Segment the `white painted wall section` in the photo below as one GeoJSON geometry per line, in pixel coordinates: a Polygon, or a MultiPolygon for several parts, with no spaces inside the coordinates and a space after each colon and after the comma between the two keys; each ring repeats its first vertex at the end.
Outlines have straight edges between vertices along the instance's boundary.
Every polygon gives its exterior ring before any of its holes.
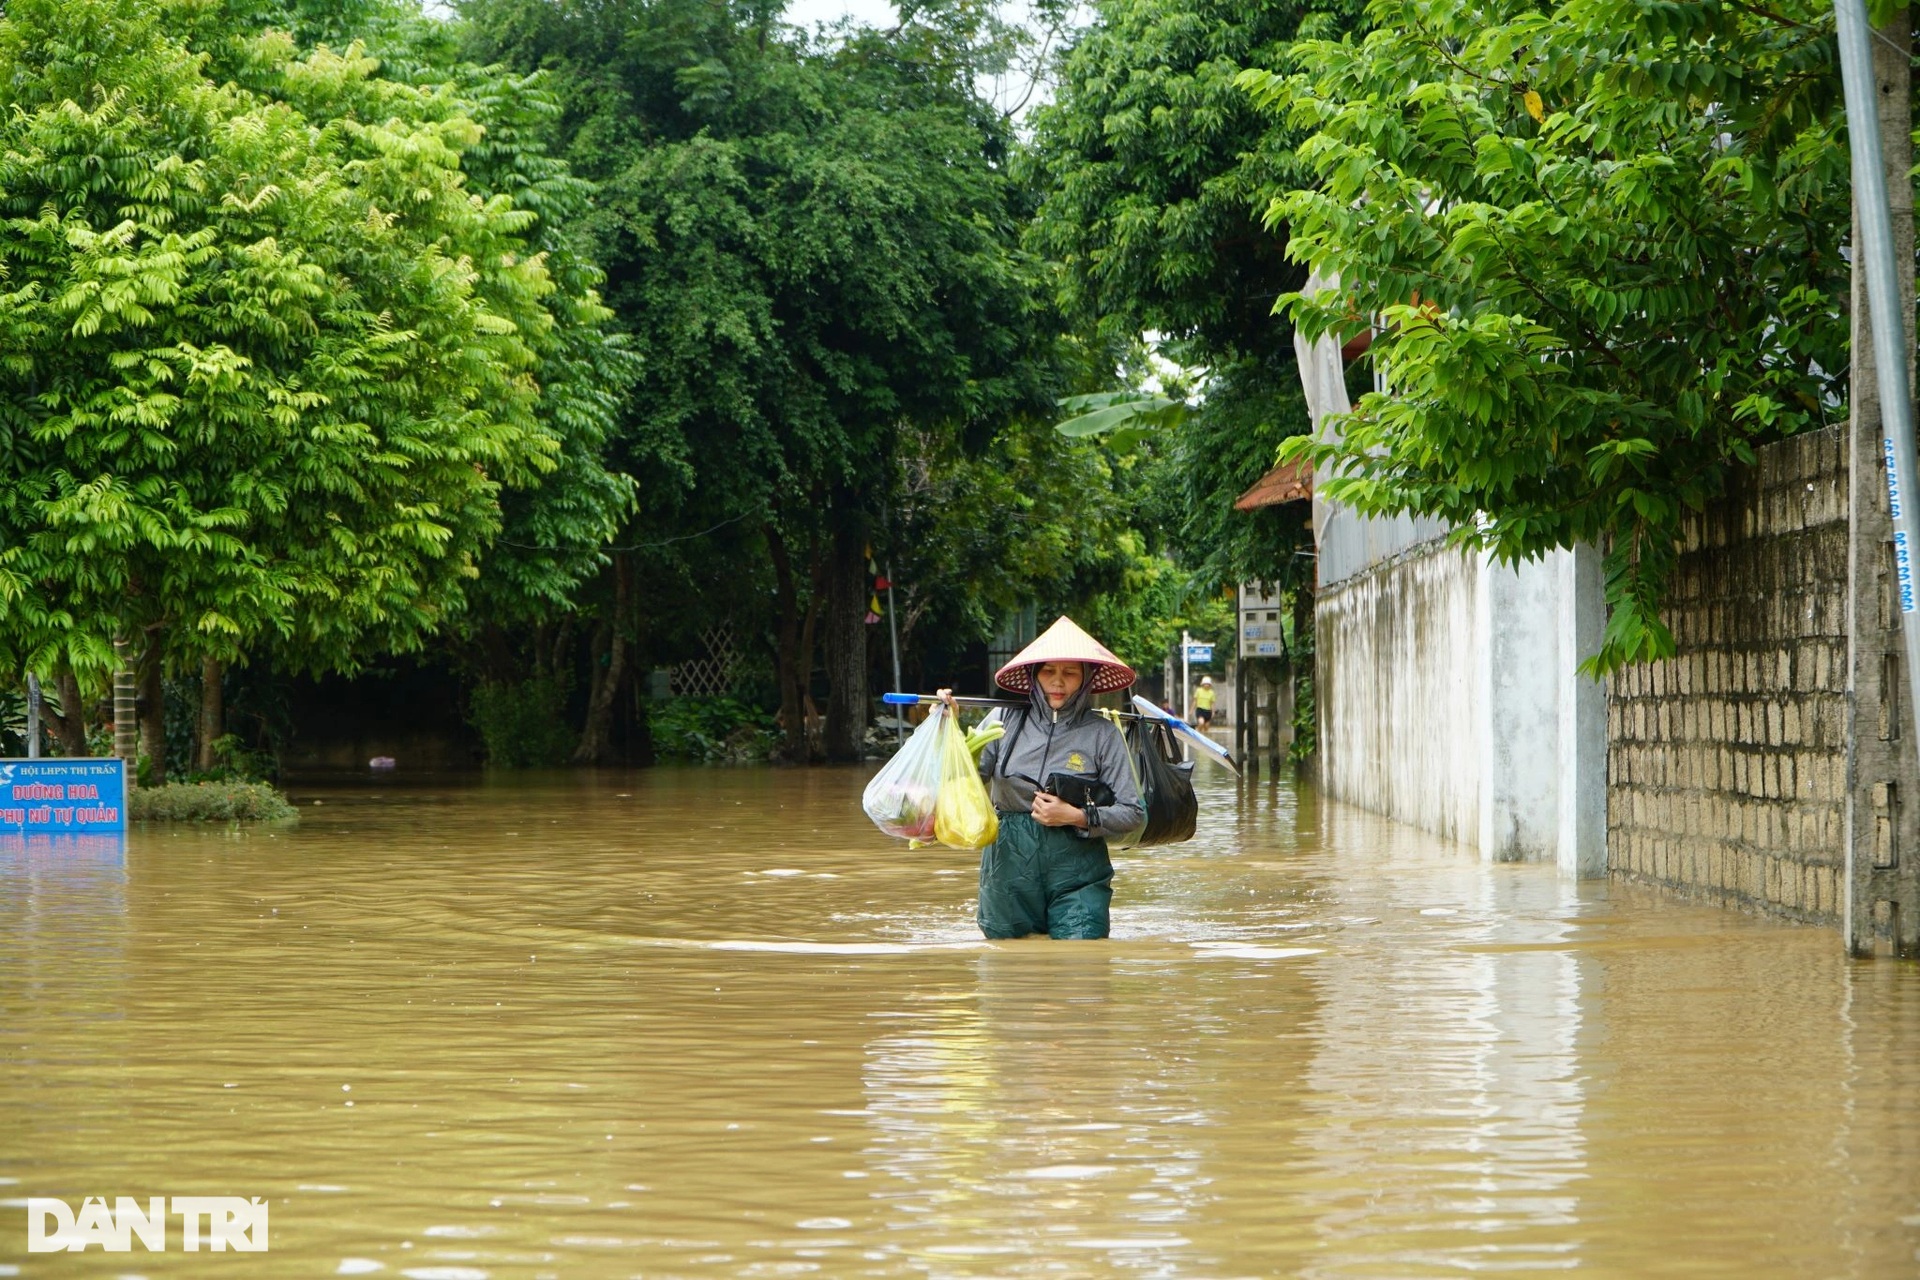
{"type": "Polygon", "coordinates": [[[1469,845],[1479,841],[1482,769],[1481,667],[1472,658],[1480,646],[1479,571],[1473,555],[1434,543],[1413,554],[1377,568],[1317,597],[1316,662],[1321,784],[1331,796],[1469,845]]]}
{"type": "Polygon", "coordinates": [[[1498,861],[1529,860],[1553,851],[1557,842],[1560,791],[1557,614],[1554,597],[1558,576],[1551,564],[1529,563],[1509,567],[1484,559],[1478,565],[1480,579],[1477,659],[1484,693],[1476,710],[1482,721],[1480,765],[1483,789],[1476,846],[1486,858],[1498,861]]]}
{"type": "Polygon", "coordinates": [[[1602,559],[1597,549],[1584,543],[1558,557],[1562,584],[1556,596],[1560,617],[1556,666],[1562,680],[1560,744],[1561,794],[1556,860],[1563,871],[1582,879],[1607,876],[1607,690],[1604,682],[1579,674],[1578,667],[1599,651],[1604,635],[1606,616],[1602,559]]]}
{"type": "Polygon", "coordinates": [[[1316,620],[1321,780],[1329,795],[1475,848],[1488,860],[1553,860],[1572,876],[1605,875],[1605,689],[1576,670],[1598,647],[1604,614],[1598,556],[1590,547],[1552,553],[1543,560],[1510,567],[1435,540],[1319,591],[1316,620]]]}
{"type": "MultiPolygon", "coordinates": [[[[1606,874],[1606,708],[1604,687],[1577,672],[1579,664],[1599,649],[1605,614],[1599,554],[1587,546],[1509,567],[1447,545],[1448,527],[1421,517],[1366,518],[1334,501],[1316,484],[1313,521],[1317,549],[1316,666],[1321,781],[1331,796],[1474,847],[1490,860],[1553,860],[1571,876],[1606,874]]],[[[1310,343],[1295,334],[1296,356],[1316,435],[1335,440],[1350,406],[1338,343],[1329,335],[1310,343]]],[[[1337,289],[1337,280],[1314,273],[1305,290],[1337,289]]]]}

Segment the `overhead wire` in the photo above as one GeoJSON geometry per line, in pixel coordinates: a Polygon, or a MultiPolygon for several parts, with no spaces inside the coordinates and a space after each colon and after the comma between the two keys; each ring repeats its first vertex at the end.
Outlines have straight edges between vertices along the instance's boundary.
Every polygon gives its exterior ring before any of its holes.
{"type": "Polygon", "coordinates": [[[749,513],[741,513],[701,531],[679,535],[651,542],[622,545],[605,545],[585,547],[564,547],[518,543],[507,539],[495,539],[497,544],[532,551],[567,552],[595,551],[626,552],[653,549],[706,536],[746,518],[749,513]]]}

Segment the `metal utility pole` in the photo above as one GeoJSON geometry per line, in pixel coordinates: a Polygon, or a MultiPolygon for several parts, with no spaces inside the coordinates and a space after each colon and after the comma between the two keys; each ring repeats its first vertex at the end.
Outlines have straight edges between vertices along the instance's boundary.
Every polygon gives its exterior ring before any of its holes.
{"type": "Polygon", "coordinates": [[[1920,712],[1920,620],[1912,560],[1920,545],[1914,500],[1916,473],[1912,388],[1914,280],[1910,121],[1910,21],[1904,9],[1883,32],[1872,31],[1863,0],[1835,0],[1835,11],[1852,162],[1854,307],[1850,511],[1850,686],[1854,695],[1846,842],[1847,870],[1843,910],[1848,950],[1864,954],[1886,940],[1897,953],[1920,948],[1920,850],[1914,847],[1915,714],[1920,712]],[[1884,467],[1884,486],[1872,472],[1884,467]]]}
{"type": "Polygon", "coordinates": [[[1864,0],[1835,0],[1852,160],[1854,199],[1862,241],[1854,246],[1856,268],[1864,271],[1868,287],[1889,496],[1889,509],[1894,529],[1894,553],[1909,693],[1909,713],[1920,706],[1920,625],[1905,625],[1917,611],[1911,556],[1920,539],[1913,503],[1905,499],[1916,474],[1913,411],[1906,356],[1909,347],[1885,172],[1883,168],[1871,39],[1864,0]]]}
{"type": "Polygon", "coordinates": [[[1189,632],[1184,628],[1181,634],[1182,703],[1183,709],[1182,718],[1191,724],[1193,717],[1189,656],[1191,640],[1189,632]]]}
{"type": "MultiPolygon", "coordinates": [[[[892,652],[893,690],[903,689],[900,657],[896,602],[893,573],[893,567],[889,561],[887,568],[887,610],[892,652]]],[[[906,731],[904,710],[897,706],[895,713],[897,742],[903,743],[906,731]]]]}

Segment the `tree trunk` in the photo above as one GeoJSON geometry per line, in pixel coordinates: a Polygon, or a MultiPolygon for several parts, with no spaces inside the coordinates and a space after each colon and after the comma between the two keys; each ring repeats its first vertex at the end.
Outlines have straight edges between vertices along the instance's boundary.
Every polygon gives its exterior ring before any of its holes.
{"type": "Polygon", "coordinates": [[[548,675],[557,680],[564,680],[571,667],[571,651],[573,643],[573,627],[571,616],[563,616],[557,625],[552,643],[551,656],[548,666],[548,675]]]}
{"type": "Polygon", "coordinates": [[[628,741],[626,754],[628,763],[635,766],[650,767],[656,763],[642,680],[630,681],[633,694],[631,733],[628,741]]]}
{"type": "Polygon", "coordinates": [[[800,663],[801,623],[792,563],[786,544],[776,529],[770,523],[765,529],[768,550],[775,572],[776,596],[775,643],[776,676],[780,697],[779,719],[784,739],[776,755],[783,763],[802,764],[807,759],[806,729],[803,706],[803,676],[797,669],[800,663]]]}
{"type": "Polygon", "coordinates": [[[54,672],[54,686],[61,710],[57,713],[44,703],[42,714],[58,745],[61,754],[68,757],[85,757],[89,754],[84,701],[77,678],[70,669],[63,667],[54,672]]]}
{"type": "Polygon", "coordinates": [[[216,768],[218,761],[218,742],[225,734],[223,683],[225,665],[221,660],[209,656],[202,659],[201,693],[197,735],[197,768],[203,772],[210,772],[216,768]]]}
{"type": "Polygon", "coordinates": [[[831,762],[859,761],[868,719],[868,655],[865,619],[870,587],[863,539],[858,530],[842,527],[834,536],[829,560],[824,617],[824,634],[830,694],[826,714],[826,756],[831,762]]]}
{"type": "Polygon", "coordinates": [[[114,739],[114,755],[124,762],[127,784],[130,788],[137,784],[137,768],[139,752],[139,732],[137,708],[137,684],[131,643],[122,637],[114,640],[117,662],[113,677],[114,739]]]}
{"type": "Polygon", "coordinates": [[[544,676],[546,656],[551,640],[551,624],[543,622],[533,624],[530,640],[530,654],[523,666],[516,654],[515,673],[504,683],[515,683],[544,676]]]}
{"type": "Polygon", "coordinates": [[[828,556],[818,540],[810,541],[809,560],[810,593],[801,631],[799,672],[807,740],[807,763],[816,764],[826,759],[822,722],[823,718],[812,696],[813,676],[817,665],[816,656],[819,651],[819,625],[827,598],[828,556]]]}
{"type": "Polygon", "coordinates": [[[152,786],[161,786],[167,782],[165,731],[165,714],[162,663],[162,640],[159,632],[149,633],[147,648],[139,662],[137,672],[137,710],[139,730],[139,750],[150,762],[149,779],[152,786]]]}
{"type": "Polygon", "coordinates": [[[587,710],[581,738],[572,759],[575,764],[607,764],[613,757],[613,715],[618,695],[625,681],[628,648],[627,621],[630,610],[630,572],[624,555],[615,555],[613,565],[615,592],[610,619],[602,625],[593,645],[593,663],[587,710]]]}

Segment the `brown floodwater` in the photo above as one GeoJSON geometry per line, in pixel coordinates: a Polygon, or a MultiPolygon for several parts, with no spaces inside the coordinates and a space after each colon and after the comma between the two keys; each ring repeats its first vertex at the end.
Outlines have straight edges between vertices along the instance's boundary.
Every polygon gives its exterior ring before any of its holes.
{"type": "Polygon", "coordinates": [[[1499,864],[1287,786],[1206,778],[1201,835],[1188,846],[1119,856],[1112,941],[982,943],[972,925],[973,859],[883,838],[859,813],[860,770],[662,769],[649,772],[303,786],[295,831],[140,831],[124,848],[0,851],[0,1275],[272,1278],[362,1274],[428,1280],[636,1277],[1402,1277],[1504,1275],[1894,1277],[1920,1275],[1920,967],[1842,959],[1836,935],[1499,864]],[[265,1196],[271,1209],[269,1253],[165,1253],[27,1253],[27,1197],[265,1196]]]}

